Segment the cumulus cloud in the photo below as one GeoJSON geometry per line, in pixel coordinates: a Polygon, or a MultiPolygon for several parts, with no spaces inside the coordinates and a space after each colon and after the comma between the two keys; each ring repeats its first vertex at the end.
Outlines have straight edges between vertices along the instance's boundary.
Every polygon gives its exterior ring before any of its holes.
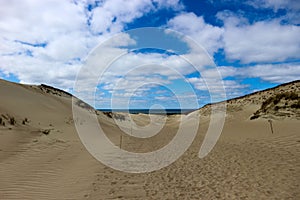
{"type": "Polygon", "coordinates": [[[211,97],[215,99],[221,100],[225,100],[225,99],[238,96],[243,94],[242,89],[249,87],[249,85],[241,84],[238,81],[234,80],[226,80],[216,81],[216,79],[212,77],[210,78],[196,77],[192,77],[194,78],[189,78],[188,80],[197,90],[202,91],[207,91],[209,92],[209,96],[207,98],[211,97]]]}
{"type": "MultiPolygon", "coordinates": [[[[173,0],[164,1],[156,0],[134,0],[130,1],[116,0],[103,1],[99,2],[86,0],[71,1],[47,0],[42,1],[28,0],[21,1],[15,0],[10,1],[0,1],[0,58],[1,62],[0,66],[0,70],[6,74],[14,74],[21,82],[30,83],[47,83],[64,89],[73,87],[74,79],[82,61],[95,46],[109,38],[113,34],[123,31],[126,24],[131,22],[136,19],[149,12],[153,12],[163,8],[179,10],[183,7],[179,1],[173,0]],[[41,77],[46,70],[48,75],[47,77],[41,77]]],[[[121,45],[124,41],[117,41],[121,45]]],[[[126,43],[128,38],[124,38],[126,43]]]]}
{"type": "Polygon", "coordinates": [[[164,8],[176,10],[176,11],[181,10],[185,7],[184,6],[180,1],[181,0],[154,0],[153,2],[158,4],[158,8],[164,8]]]}
{"type": "Polygon", "coordinates": [[[98,7],[92,10],[92,16],[91,25],[93,33],[99,33],[112,32],[114,33],[122,31],[125,23],[131,22],[135,19],[140,17],[144,14],[150,11],[155,9],[152,1],[146,0],[134,0],[130,1],[118,0],[111,0],[109,1],[105,1],[101,7],[98,7]]]}
{"type": "MultiPolygon", "coordinates": [[[[96,80],[99,78],[99,83],[102,89],[117,94],[118,98],[126,97],[130,94],[135,94],[143,88],[143,92],[148,91],[152,89],[158,88],[159,85],[164,85],[164,86],[172,84],[172,81],[180,79],[185,79],[184,75],[194,72],[196,69],[178,55],[172,55],[170,56],[162,54],[156,53],[135,53],[132,52],[125,54],[106,67],[105,72],[100,78],[98,76],[96,80]]],[[[138,93],[138,96],[145,96],[144,93],[138,93]]],[[[83,84],[88,84],[85,80],[83,84]]],[[[96,64],[98,59],[96,59],[95,62],[96,64]]],[[[91,86],[86,88],[92,88],[91,86]]]]}
{"type": "Polygon", "coordinates": [[[278,11],[280,9],[298,10],[300,9],[300,2],[297,0],[252,0],[250,1],[246,1],[245,3],[252,6],[256,8],[270,8],[274,10],[274,11],[278,11]]]}
{"type": "Polygon", "coordinates": [[[235,60],[239,60],[243,63],[268,62],[279,62],[286,61],[290,59],[300,59],[300,36],[300,27],[295,25],[281,24],[279,20],[274,19],[269,21],[260,21],[250,24],[244,18],[240,18],[232,14],[224,13],[219,13],[218,16],[224,21],[225,29],[223,37],[225,54],[228,59],[235,60]]]}
{"type": "Polygon", "coordinates": [[[223,66],[218,68],[223,77],[223,78],[230,77],[254,78],[259,78],[265,81],[273,83],[277,83],[279,84],[289,82],[295,80],[299,80],[300,74],[300,64],[298,63],[294,63],[290,64],[289,63],[285,64],[262,64],[247,67],[239,68],[228,66],[223,66]]]}
{"type": "Polygon", "coordinates": [[[204,91],[209,91],[211,95],[216,95],[220,93],[225,90],[228,98],[239,96],[246,94],[247,92],[251,92],[249,84],[240,83],[242,79],[249,78],[258,78],[265,82],[280,84],[293,81],[295,80],[299,80],[300,74],[300,67],[299,63],[293,63],[289,64],[260,64],[252,66],[244,67],[239,68],[231,66],[222,66],[218,67],[218,71],[222,78],[221,82],[216,81],[219,75],[215,70],[206,70],[202,73],[203,77],[194,77],[187,79],[197,90],[204,91]]]}
{"type": "Polygon", "coordinates": [[[223,28],[211,25],[205,22],[202,16],[198,16],[193,13],[183,13],[181,14],[176,16],[172,19],[168,21],[167,26],[167,27],[176,31],[178,31],[186,35],[191,37],[194,40],[200,45],[202,46],[211,54],[215,53],[218,49],[222,47],[222,40],[223,28]]]}
{"type": "Polygon", "coordinates": [[[9,40],[16,40],[25,41],[31,43],[38,43],[47,42],[61,34],[67,34],[71,32],[75,32],[80,31],[82,27],[85,27],[84,9],[69,1],[50,1],[52,0],[38,1],[25,0],[23,1],[13,0],[11,1],[1,1],[0,6],[1,36],[9,40]]]}

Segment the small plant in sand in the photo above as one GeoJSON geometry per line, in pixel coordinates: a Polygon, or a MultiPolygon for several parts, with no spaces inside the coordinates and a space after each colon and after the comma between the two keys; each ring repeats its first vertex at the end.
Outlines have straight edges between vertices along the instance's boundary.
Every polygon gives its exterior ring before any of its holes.
{"type": "Polygon", "coordinates": [[[46,135],[48,135],[49,134],[51,130],[49,129],[45,129],[47,130],[43,130],[42,133],[46,135]]]}
{"type": "Polygon", "coordinates": [[[103,114],[110,118],[114,117],[113,116],[112,112],[103,112],[103,114]]]}
{"type": "Polygon", "coordinates": [[[253,120],[259,118],[259,114],[255,114],[249,118],[251,119],[249,120],[253,120]]]}
{"type": "Polygon", "coordinates": [[[14,117],[10,117],[10,123],[11,125],[15,125],[16,123],[16,121],[14,117]]]}
{"type": "Polygon", "coordinates": [[[300,100],[298,100],[298,102],[291,105],[291,108],[300,109],[300,100]]]}
{"type": "Polygon", "coordinates": [[[0,118],[0,126],[3,125],[1,126],[5,126],[5,122],[3,118],[1,116],[0,118]]]}
{"type": "Polygon", "coordinates": [[[30,123],[29,122],[28,118],[25,118],[22,122],[23,125],[26,125],[26,123],[30,123]]]}

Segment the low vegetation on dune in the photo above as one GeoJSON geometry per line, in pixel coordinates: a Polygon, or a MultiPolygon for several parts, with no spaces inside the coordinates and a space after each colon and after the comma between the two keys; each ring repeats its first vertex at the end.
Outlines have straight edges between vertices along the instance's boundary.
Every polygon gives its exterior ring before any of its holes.
{"type": "Polygon", "coordinates": [[[18,123],[16,118],[13,116],[6,114],[0,114],[0,126],[1,126],[5,127],[6,125],[15,126],[19,124],[25,125],[29,123],[30,122],[28,118],[26,116],[23,120],[21,119],[17,119],[21,122],[18,123]]]}
{"type": "Polygon", "coordinates": [[[278,117],[293,117],[300,118],[300,100],[299,95],[296,91],[292,91],[290,92],[286,92],[280,93],[273,95],[264,101],[261,106],[259,110],[258,110],[251,116],[250,120],[256,119],[260,117],[271,117],[269,116],[278,117]]]}
{"type": "Polygon", "coordinates": [[[3,118],[0,116],[0,126],[5,126],[5,122],[3,118]]]}
{"type": "Polygon", "coordinates": [[[125,115],[120,114],[111,112],[103,112],[104,116],[105,114],[108,118],[117,119],[115,120],[125,121],[126,119],[125,115]]]}
{"type": "Polygon", "coordinates": [[[54,87],[43,84],[39,85],[41,86],[37,86],[41,89],[40,90],[46,93],[57,95],[57,96],[72,97],[73,95],[63,90],[56,88],[54,88],[54,87]]]}
{"type": "Polygon", "coordinates": [[[92,106],[85,102],[79,99],[77,99],[76,104],[78,106],[82,108],[87,110],[94,111],[96,112],[92,106]]]}

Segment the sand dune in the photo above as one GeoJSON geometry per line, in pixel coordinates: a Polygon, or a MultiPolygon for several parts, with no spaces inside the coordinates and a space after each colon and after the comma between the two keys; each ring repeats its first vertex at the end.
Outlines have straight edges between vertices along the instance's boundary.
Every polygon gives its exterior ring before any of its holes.
{"type": "MultiPolygon", "coordinates": [[[[293,105],[299,102],[300,90],[300,82],[297,81],[228,101],[225,125],[220,138],[212,151],[204,159],[199,159],[198,153],[210,121],[210,104],[184,117],[187,123],[194,118],[200,118],[200,124],[195,140],[189,149],[174,163],[160,170],[149,173],[132,174],[114,170],[102,164],[92,157],[82,144],[75,129],[72,111],[72,95],[44,85],[40,86],[21,85],[0,80],[0,188],[0,199],[300,199],[300,137],[299,108],[293,105]],[[269,100],[278,94],[289,92],[299,95],[296,100],[283,97],[277,103],[269,100]],[[264,109],[261,108],[265,101],[270,101],[264,109]],[[271,120],[273,130],[272,134],[269,120],[271,120]],[[249,120],[255,115],[255,119],[249,120]]],[[[122,148],[129,151],[138,152],[150,152],[161,148],[170,142],[176,133],[180,116],[170,116],[153,116],[159,122],[163,117],[167,123],[158,134],[149,138],[137,138],[124,134],[122,148]]],[[[109,139],[118,147],[121,131],[113,119],[101,112],[97,112],[99,121],[109,139]]],[[[141,114],[131,116],[137,124],[143,126],[149,123],[148,116],[141,114]]],[[[123,113],[126,120],[121,122],[124,127],[129,126],[126,121],[129,116],[123,113]]],[[[84,103],[80,102],[81,109],[92,109],[84,103]]]]}

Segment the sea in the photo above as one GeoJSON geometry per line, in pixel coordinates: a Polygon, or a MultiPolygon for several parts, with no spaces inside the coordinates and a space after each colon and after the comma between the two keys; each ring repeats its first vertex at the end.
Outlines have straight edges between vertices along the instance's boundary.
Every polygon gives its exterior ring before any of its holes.
{"type": "Polygon", "coordinates": [[[137,114],[141,113],[142,114],[162,114],[172,115],[177,114],[186,114],[191,112],[197,109],[128,109],[97,109],[98,111],[107,112],[119,112],[124,113],[137,114]]]}

